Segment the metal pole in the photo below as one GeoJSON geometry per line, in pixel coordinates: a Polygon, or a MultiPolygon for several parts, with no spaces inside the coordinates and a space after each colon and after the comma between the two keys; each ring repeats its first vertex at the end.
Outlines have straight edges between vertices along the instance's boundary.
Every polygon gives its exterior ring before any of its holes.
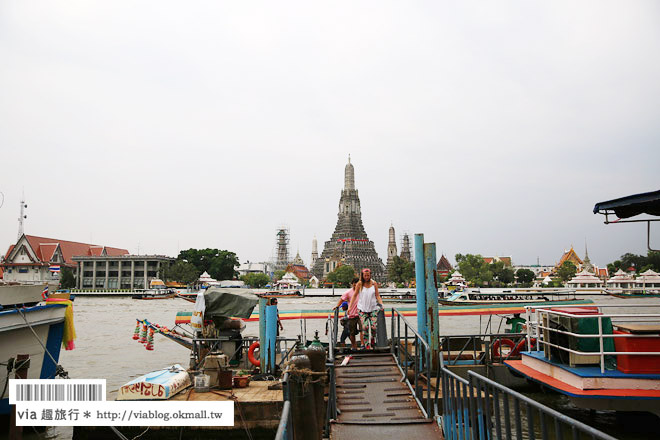
{"type": "Polygon", "coordinates": [[[428,335],[427,335],[432,363],[434,368],[437,367],[438,352],[439,346],[439,329],[438,306],[438,293],[436,285],[436,247],[435,243],[426,243],[423,247],[424,251],[425,273],[426,295],[426,314],[428,335]]]}
{"type": "Polygon", "coordinates": [[[418,333],[428,341],[428,334],[426,326],[426,288],[424,264],[424,234],[415,234],[414,239],[415,261],[416,285],[417,324],[418,329],[418,333]]]}
{"type": "Polygon", "coordinates": [[[260,363],[260,369],[262,373],[266,371],[266,349],[267,345],[266,340],[266,310],[267,298],[263,297],[259,297],[259,325],[260,363]]]}

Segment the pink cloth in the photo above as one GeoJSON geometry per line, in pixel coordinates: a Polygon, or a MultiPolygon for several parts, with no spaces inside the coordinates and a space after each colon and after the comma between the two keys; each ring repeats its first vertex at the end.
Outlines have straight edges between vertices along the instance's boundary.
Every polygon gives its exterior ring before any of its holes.
{"type": "Polygon", "coordinates": [[[359,316],[358,308],[357,306],[358,302],[357,299],[354,303],[353,307],[350,307],[350,302],[354,294],[354,290],[352,288],[348,290],[341,296],[342,301],[347,301],[349,304],[348,317],[350,318],[354,318],[359,316]]]}

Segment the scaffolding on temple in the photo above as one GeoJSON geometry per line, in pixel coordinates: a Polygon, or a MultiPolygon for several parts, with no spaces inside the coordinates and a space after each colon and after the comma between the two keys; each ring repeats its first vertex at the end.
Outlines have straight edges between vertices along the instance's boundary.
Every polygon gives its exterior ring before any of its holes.
{"type": "Polygon", "coordinates": [[[410,235],[408,231],[404,231],[402,238],[400,259],[401,258],[407,261],[413,261],[412,257],[410,241],[410,235]]]}
{"type": "Polygon", "coordinates": [[[283,226],[277,229],[277,235],[275,255],[273,259],[273,265],[275,271],[281,270],[285,270],[290,262],[289,251],[290,238],[289,227],[283,226]]]}

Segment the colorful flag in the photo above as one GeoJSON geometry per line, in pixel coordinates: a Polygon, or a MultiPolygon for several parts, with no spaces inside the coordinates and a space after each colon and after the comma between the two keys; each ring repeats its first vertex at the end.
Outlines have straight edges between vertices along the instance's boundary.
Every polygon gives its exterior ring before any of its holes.
{"type": "Polygon", "coordinates": [[[49,269],[50,269],[50,272],[55,273],[59,273],[60,271],[60,265],[51,265],[49,269]]]}
{"type": "Polygon", "coordinates": [[[45,285],[43,290],[42,293],[42,299],[45,300],[47,299],[49,293],[49,289],[48,285],[45,285]]]}

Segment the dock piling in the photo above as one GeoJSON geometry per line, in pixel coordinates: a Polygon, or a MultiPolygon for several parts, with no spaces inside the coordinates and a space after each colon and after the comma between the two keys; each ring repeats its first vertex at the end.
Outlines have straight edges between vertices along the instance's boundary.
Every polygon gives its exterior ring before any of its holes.
{"type": "Polygon", "coordinates": [[[439,349],[439,329],[438,306],[438,294],[436,282],[436,243],[425,243],[423,248],[424,250],[424,260],[426,291],[426,308],[425,312],[427,316],[427,340],[431,353],[432,366],[434,370],[437,366],[438,353],[439,349]]]}
{"type": "Polygon", "coordinates": [[[415,262],[416,286],[417,323],[418,330],[421,336],[425,338],[428,342],[428,334],[426,324],[426,288],[424,256],[424,234],[415,234],[414,239],[415,262]]]}
{"type": "Polygon", "coordinates": [[[267,298],[261,297],[259,299],[259,340],[260,370],[262,373],[266,371],[266,349],[267,345],[266,338],[266,310],[267,298]]]}
{"type": "MultiPolygon", "coordinates": [[[[30,354],[18,354],[15,363],[15,379],[27,379],[28,370],[30,363],[30,354]]],[[[16,405],[11,406],[9,433],[8,440],[22,440],[23,427],[16,424],[16,405]]]]}

